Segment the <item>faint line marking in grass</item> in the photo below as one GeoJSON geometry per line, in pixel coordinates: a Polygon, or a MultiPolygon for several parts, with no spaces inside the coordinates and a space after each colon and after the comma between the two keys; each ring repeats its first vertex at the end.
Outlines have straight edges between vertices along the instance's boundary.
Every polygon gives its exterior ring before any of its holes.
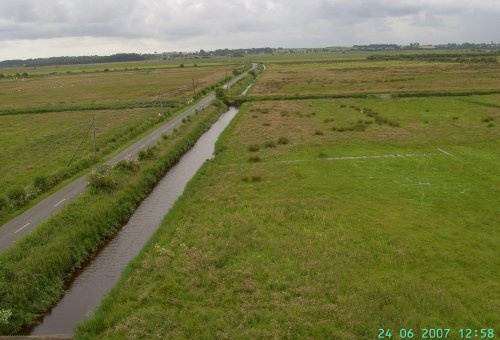
{"type": "Polygon", "coordinates": [[[437,150],[444,154],[449,156],[452,157],[454,156],[450,153],[441,148],[437,148],[437,150]]]}
{"type": "Polygon", "coordinates": [[[311,161],[324,160],[328,161],[337,160],[346,160],[363,159],[386,158],[394,158],[415,157],[419,157],[434,156],[439,154],[433,153],[424,153],[422,154],[397,154],[375,155],[353,156],[334,157],[322,158],[317,158],[306,160],[291,160],[279,161],[282,163],[308,162],[311,161]]]}

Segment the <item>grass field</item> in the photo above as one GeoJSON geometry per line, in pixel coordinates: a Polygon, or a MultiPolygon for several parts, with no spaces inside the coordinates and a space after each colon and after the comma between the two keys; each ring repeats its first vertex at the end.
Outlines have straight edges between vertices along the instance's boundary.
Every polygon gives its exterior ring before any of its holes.
{"type": "MultiPolygon", "coordinates": [[[[218,66],[174,68],[129,71],[71,74],[62,76],[58,75],[35,78],[8,79],[0,81],[0,110],[40,107],[62,105],[114,103],[160,100],[183,100],[191,96],[193,92],[193,78],[197,91],[226,77],[226,66],[218,66]]],[[[243,65],[228,65],[228,75],[235,68],[239,68],[243,65]]]]}
{"type": "Polygon", "coordinates": [[[500,109],[462,101],[456,98],[423,98],[417,99],[326,100],[259,102],[245,104],[219,142],[217,158],[205,164],[139,256],[129,264],[121,279],[93,316],[78,329],[76,338],[214,338],[305,338],[372,339],[377,337],[379,328],[391,329],[394,335],[401,328],[413,329],[419,335],[423,328],[452,328],[451,339],[458,338],[458,328],[498,328],[500,297],[498,243],[500,189],[500,109]]]}
{"type": "MultiPolygon", "coordinates": [[[[3,175],[0,181],[0,221],[8,218],[26,203],[65,179],[86,168],[93,162],[93,145],[90,134],[85,139],[71,166],[66,166],[82,140],[94,116],[96,121],[98,160],[114,151],[127,142],[166,119],[180,107],[186,105],[186,100],[192,98],[194,89],[198,98],[206,87],[213,85],[231,75],[233,70],[243,68],[243,64],[224,64],[219,60],[201,63],[199,67],[165,67],[174,63],[135,63],[138,69],[142,65],[145,69],[124,71],[53,75],[41,77],[0,80],[0,171],[3,175]],[[148,105],[136,105],[143,102],[148,105]],[[126,108],[130,102],[132,108],[126,108]]],[[[119,63],[105,65],[123,69],[124,65],[119,63]]],[[[36,68],[41,72],[49,72],[52,68],[36,68]]],[[[86,65],[77,65],[85,69],[86,65]]]]}
{"type": "Polygon", "coordinates": [[[272,63],[268,65],[268,69],[252,92],[253,95],[288,95],[329,94],[397,92],[459,90],[498,89],[500,85],[500,65],[475,65],[444,63],[389,61],[363,61],[355,63],[319,63],[313,62],[289,64],[272,63]]]}
{"type": "Polygon", "coordinates": [[[92,117],[95,116],[96,122],[96,137],[98,149],[103,149],[113,138],[131,133],[130,129],[136,128],[150,120],[155,120],[157,116],[152,109],[132,109],[128,110],[109,110],[78,112],[68,112],[35,114],[4,116],[0,117],[0,157],[2,161],[0,165],[0,171],[3,175],[0,179],[0,193],[5,194],[9,187],[24,186],[31,183],[35,177],[43,174],[47,175],[66,166],[72,157],[81,141],[85,140],[77,155],[76,160],[93,156],[93,143],[90,135],[83,139],[92,121],[92,117]]]}

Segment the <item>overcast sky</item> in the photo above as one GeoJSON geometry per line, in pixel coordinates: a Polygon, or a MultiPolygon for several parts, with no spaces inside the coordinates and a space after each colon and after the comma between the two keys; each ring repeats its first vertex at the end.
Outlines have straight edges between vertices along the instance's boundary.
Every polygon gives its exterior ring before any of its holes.
{"type": "Polygon", "coordinates": [[[412,42],[428,43],[465,42],[500,42],[500,0],[280,0],[42,0],[0,0],[0,60],[69,55],[103,55],[122,52],[132,52],[195,51],[200,49],[266,47],[307,47],[350,46],[354,44],[385,43],[408,44],[412,42]]]}

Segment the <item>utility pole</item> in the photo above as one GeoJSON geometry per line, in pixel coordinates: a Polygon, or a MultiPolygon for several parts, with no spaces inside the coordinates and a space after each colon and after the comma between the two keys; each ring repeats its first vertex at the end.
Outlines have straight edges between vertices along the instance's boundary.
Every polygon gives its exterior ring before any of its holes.
{"type": "Polygon", "coordinates": [[[93,124],[93,132],[94,148],[94,162],[96,159],[96,138],[95,121],[95,113],[93,116],[92,126],[93,124]]]}
{"type": "Polygon", "coordinates": [[[195,94],[195,82],[194,78],[192,78],[193,92],[193,97],[195,94]]]}
{"type": "Polygon", "coordinates": [[[163,104],[161,94],[159,91],[158,97],[160,102],[160,108],[163,109],[163,104]]]}

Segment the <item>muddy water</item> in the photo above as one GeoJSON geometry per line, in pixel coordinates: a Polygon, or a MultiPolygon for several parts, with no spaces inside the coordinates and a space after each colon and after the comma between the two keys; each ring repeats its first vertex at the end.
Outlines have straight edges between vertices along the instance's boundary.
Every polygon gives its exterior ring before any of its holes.
{"type": "Polygon", "coordinates": [[[125,226],[120,231],[115,238],[103,247],[92,261],[76,276],[59,302],[43,319],[40,324],[25,333],[32,335],[52,335],[56,334],[71,335],[75,325],[91,314],[104,296],[109,291],[119,278],[123,269],[131,259],[135,257],[159,225],[164,216],[176,200],[182,193],[187,183],[207,159],[213,157],[214,149],[216,140],[238,111],[234,108],[230,108],[198,141],[167,174],[159,183],[151,193],[141,204],[125,226]]]}

